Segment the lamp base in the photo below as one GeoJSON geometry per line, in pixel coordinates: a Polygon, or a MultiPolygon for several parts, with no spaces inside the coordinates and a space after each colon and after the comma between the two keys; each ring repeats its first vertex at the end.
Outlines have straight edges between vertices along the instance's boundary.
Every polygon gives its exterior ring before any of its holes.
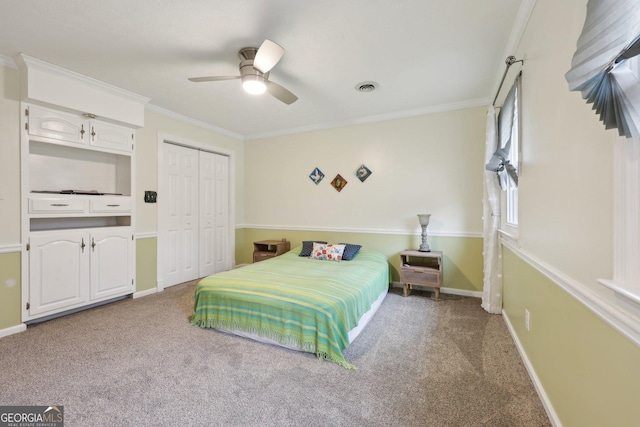
{"type": "Polygon", "coordinates": [[[427,225],[425,224],[426,225],[422,225],[421,242],[419,249],[420,252],[430,252],[430,248],[427,242],[427,225]]]}

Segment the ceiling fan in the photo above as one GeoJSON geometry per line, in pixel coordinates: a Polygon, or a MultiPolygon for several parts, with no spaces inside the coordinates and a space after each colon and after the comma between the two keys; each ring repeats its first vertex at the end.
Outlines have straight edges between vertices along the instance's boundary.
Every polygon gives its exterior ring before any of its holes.
{"type": "Polygon", "coordinates": [[[266,91],[282,102],[289,105],[298,100],[298,97],[285,88],[269,80],[269,75],[270,71],[280,60],[284,54],[284,50],[281,46],[270,40],[266,39],[259,48],[251,47],[242,48],[238,53],[240,60],[239,68],[240,72],[240,76],[218,76],[190,78],[188,79],[193,82],[204,82],[241,79],[245,91],[252,94],[261,94],[266,91]]]}

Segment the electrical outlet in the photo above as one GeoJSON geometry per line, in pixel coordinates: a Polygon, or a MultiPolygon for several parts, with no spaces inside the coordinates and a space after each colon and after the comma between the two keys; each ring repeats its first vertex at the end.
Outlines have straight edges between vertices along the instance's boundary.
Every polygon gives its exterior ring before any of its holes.
{"type": "Polygon", "coordinates": [[[530,317],[530,313],[528,309],[525,309],[525,326],[527,331],[530,331],[530,326],[531,326],[530,322],[531,318],[530,317]]]}

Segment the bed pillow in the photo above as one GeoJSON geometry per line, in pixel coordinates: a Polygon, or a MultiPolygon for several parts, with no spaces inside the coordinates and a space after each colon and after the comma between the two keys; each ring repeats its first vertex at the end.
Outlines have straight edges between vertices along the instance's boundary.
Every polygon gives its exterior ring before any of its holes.
{"type": "Polygon", "coordinates": [[[313,250],[313,244],[316,243],[322,243],[326,244],[328,242],[324,241],[303,241],[302,244],[302,249],[300,252],[299,256],[304,257],[309,257],[311,254],[313,250]]]}
{"type": "Polygon", "coordinates": [[[337,244],[339,245],[314,242],[313,245],[313,250],[310,257],[312,259],[334,261],[338,262],[342,260],[343,253],[346,245],[337,244]]]}
{"type": "Polygon", "coordinates": [[[345,250],[344,250],[342,259],[343,261],[347,261],[351,260],[356,256],[358,252],[362,247],[362,245],[353,244],[347,243],[340,243],[341,245],[345,245],[345,250]]]}

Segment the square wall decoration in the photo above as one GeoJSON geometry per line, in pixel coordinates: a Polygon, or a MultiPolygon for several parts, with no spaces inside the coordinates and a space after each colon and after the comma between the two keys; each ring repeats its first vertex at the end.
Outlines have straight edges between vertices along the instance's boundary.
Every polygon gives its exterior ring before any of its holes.
{"type": "Polygon", "coordinates": [[[372,172],[363,164],[357,169],[356,174],[357,178],[358,177],[361,182],[363,182],[370,176],[372,172]]]}
{"type": "Polygon", "coordinates": [[[320,169],[316,167],[311,173],[309,176],[309,177],[316,185],[320,183],[320,182],[324,177],[325,176],[321,171],[320,169]]]}
{"type": "Polygon", "coordinates": [[[346,186],[347,182],[339,173],[333,180],[330,184],[339,192],[346,186]]]}

